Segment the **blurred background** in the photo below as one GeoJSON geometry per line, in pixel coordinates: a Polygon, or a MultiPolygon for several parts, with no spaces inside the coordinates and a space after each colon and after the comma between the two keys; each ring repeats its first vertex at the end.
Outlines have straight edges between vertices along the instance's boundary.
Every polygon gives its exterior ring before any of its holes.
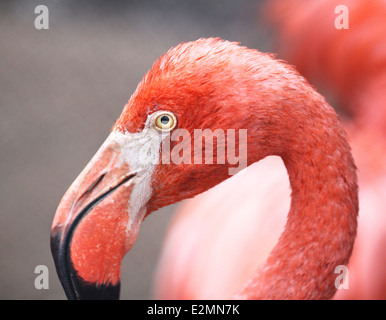
{"type": "MultiPolygon", "coordinates": [[[[386,241],[386,163],[386,122],[385,93],[386,85],[385,0],[291,0],[287,1],[271,0],[275,5],[268,12],[265,5],[267,1],[249,0],[164,0],[160,1],[138,0],[117,1],[87,0],[56,0],[44,1],[1,0],[0,5],[0,216],[0,299],[64,299],[65,295],[57,277],[49,245],[50,228],[55,211],[64,193],[104,141],[116,119],[140,80],[156,59],[174,45],[204,37],[221,37],[264,52],[275,52],[295,65],[327,99],[344,120],[351,140],[354,144],[354,156],[360,169],[360,182],[362,202],[361,210],[366,213],[360,222],[360,248],[367,256],[355,253],[354,261],[369,262],[354,269],[356,273],[376,274],[375,285],[367,289],[386,299],[385,245],[386,241]],[[353,13],[350,17],[350,31],[337,32],[333,25],[336,15],[333,10],[337,4],[346,4],[353,13]],[[46,265],[49,270],[49,290],[37,290],[34,285],[36,265],[46,265]],[[49,30],[35,30],[35,7],[42,4],[49,8],[49,30]],[[267,12],[273,24],[266,24],[267,12]]],[[[160,209],[143,222],[136,244],[125,258],[122,266],[121,299],[150,299],[153,274],[166,228],[179,204],[160,209]]]]}
{"type": "MultiPolygon", "coordinates": [[[[269,49],[270,37],[257,18],[261,2],[249,0],[180,1],[176,0],[150,1],[137,0],[119,1],[80,1],[70,0],[30,1],[1,0],[0,5],[0,138],[1,153],[0,182],[0,299],[61,299],[66,298],[56,274],[49,246],[49,233],[55,211],[64,193],[108,135],[110,129],[142,77],[160,55],[181,42],[212,36],[240,42],[244,45],[264,51],[269,49]],[[42,264],[49,267],[49,290],[35,290],[35,267],[42,264]],[[49,30],[37,30],[34,26],[36,5],[47,5],[49,12],[49,30]]],[[[171,205],[154,214],[142,224],[140,235],[134,247],[125,259],[122,268],[122,299],[150,299],[150,284],[165,229],[175,207],[171,205]]]]}

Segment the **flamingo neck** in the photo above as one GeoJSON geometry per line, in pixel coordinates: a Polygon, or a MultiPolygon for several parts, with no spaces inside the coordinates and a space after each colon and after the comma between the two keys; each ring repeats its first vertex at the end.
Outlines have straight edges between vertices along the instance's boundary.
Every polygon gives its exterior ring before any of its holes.
{"type": "Polygon", "coordinates": [[[310,130],[302,128],[303,133],[295,137],[287,150],[281,154],[288,172],[292,193],[291,207],[287,219],[285,228],[277,244],[270,254],[266,262],[247,283],[237,298],[244,299],[330,299],[336,291],[335,280],[339,274],[334,273],[336,267],[340,265],[347,265],[352,249],[356,233],[358,205],[355,166],[343,131],[335,121],[331,122],[327,129],[325,124],[318,127],[317,120],[310,130]]]}

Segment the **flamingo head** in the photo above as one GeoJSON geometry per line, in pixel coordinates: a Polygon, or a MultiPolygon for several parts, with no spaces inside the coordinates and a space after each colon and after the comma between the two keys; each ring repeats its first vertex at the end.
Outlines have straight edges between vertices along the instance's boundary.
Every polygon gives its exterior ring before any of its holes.
{"type": "MultiPolygon", "coordinates": [[[[276,75],[285,72],[292,75],[282,63],[270,63],[274,60],[267,55],[218,39],[202,39],[191,43],[184,43],[170,50],[157,61],[141,82],[120,115],[107,139],[65,194],[59,205],[53,222],[51,234],[51,246],[57,271],[68,298],[73,299],[114,299],[119,297],[121,260],[134,244],[142,221],[150,213],[166,205],[191,197],[212,187],[228,177],[230,164],[226,158],[225,163],[217,164],[218,149],[213,152],[213,164],[197,164],[191,155],[190,161],[161,161],[168,140],[170,150],[179,145],[184,152],[191,146],[192,140],[183,138],[184,133],[193,138],[195,129],[209,129],[213,132],[217,129],[248,129],[248,161],[252,163],[266,155],[268,149],[273,147],[272,133],[267,130],[272,122],[277,121],[273,117],[267,118],[268,110],[277,107],[268,103],[267,94],[278,95],[270,84],[258,87],[260,83],[269,81],[267,74],[276,75]],[[170,139],[171,134],[181,128],[183,134],[177,139],[170,139]],[[249,142],[250,129],[255,140],[249,142]],[[257,105],[262,112],[256,112],[257,105]]],[[[242,151],[236,138],[236,150],[242,151]]]]}

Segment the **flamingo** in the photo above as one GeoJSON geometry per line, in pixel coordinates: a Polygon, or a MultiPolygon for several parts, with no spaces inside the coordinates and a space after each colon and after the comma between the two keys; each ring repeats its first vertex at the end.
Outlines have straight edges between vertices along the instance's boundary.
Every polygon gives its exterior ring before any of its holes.
{"type": "MultiPolygon", "coordinates": [[[[284,230],[267,259],[231,297],[237,299],[329,299],[336,292],[335,267],[347,264],[352,251],[357,229],[358,197],[356,169],[346,135],[335,112],[321,95],[289,65],[267,54],[216,38],[209,38],[181,44],[171,49],[157,60],[132,95],[102,146],[63,196],[54,218],[51,231],[51,247],[58,275],[68,299],[119,299],[121,260],[134,244],[143,218],[162,207],[198,195],[230,177],[231,164],[227,156],[225,163],[162,162],[160,157],[175,130],[182,129],[192,136],[195,129],[248,130],[247,144],[236,143],[241,158],[244,149],[247,163],[252,164],[272,155],[281,157],[287,171],[292,192],[291,203],[284,230]]],[[[170,151],[182,142],[171,139],[170,151]]],[[[190,146],[190,140],[183,140],[183,146],[190,146]]],[[[199,227],[196,231],[198,236],[202,233],[199,227]]]]}
{"type": "MultiPolygon", "coordinates": [[[[386,155],[385,131],[386,127],[385,100],[382,88],[386,87],[385,52],[386,26],[384,22],[386,3],[381,0],[363,1],[359,0],[349,1],[321,0],[311,1],[291,0],[287,1],[269,1],[266,11],[279,27],[280,33],[279,47],[289,61],[295,64],[302,74],[319,83],[323,80],[335,93],[345,120],[344,124],[348,132],[359,172],[360,198],[361,205],[358,234],[352,257],[348,269],[347,279],[348,287],[337,291],[334,299],[386,299],[386,275],[385,271],[386,253],[384,246],[386,239],[386,221],[384,212],[386,208],[386,166],[383,160],[386,155]],[[337,30],[334,25],[334,10],[336,5],[348,5],[350,16],[350,30],[337,30]]],[[[163,299],[229,297],[253,274],[254,270],[263,263],[278,240],[285,226],[286,213],[290,205],[290,188],[286,171],[280,159],[269,157],[249,167],[244,174],[233,178],[183,204],[171,222],[163,247],[154,282],[154,297],[163,299]],[[193,230],[204,222],[205,232],[198,236],[193,230]],[[228,236],[231,229],[234,237],[228,236]],[[256,181],[265,181],[257,185],[256,181]]]]}

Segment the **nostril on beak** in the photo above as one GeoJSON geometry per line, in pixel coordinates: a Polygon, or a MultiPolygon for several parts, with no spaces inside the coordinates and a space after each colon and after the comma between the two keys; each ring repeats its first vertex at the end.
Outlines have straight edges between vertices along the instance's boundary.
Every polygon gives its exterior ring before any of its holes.
{"type": "Polygon", "coordinates": [[[85,193],[89,193],[90,192],[101,182],[105,175],[106,174],[103,174],[97,178],[89,187],[86,191],[85,193]]]}
{"type": "Polygon", "coordinates": [[[88,188],[79,198],[80,199],[81,199],[85,196],[92,192],[103,179],[105,176],[105,174],[103,174],[99,176],[88,188]]]}

